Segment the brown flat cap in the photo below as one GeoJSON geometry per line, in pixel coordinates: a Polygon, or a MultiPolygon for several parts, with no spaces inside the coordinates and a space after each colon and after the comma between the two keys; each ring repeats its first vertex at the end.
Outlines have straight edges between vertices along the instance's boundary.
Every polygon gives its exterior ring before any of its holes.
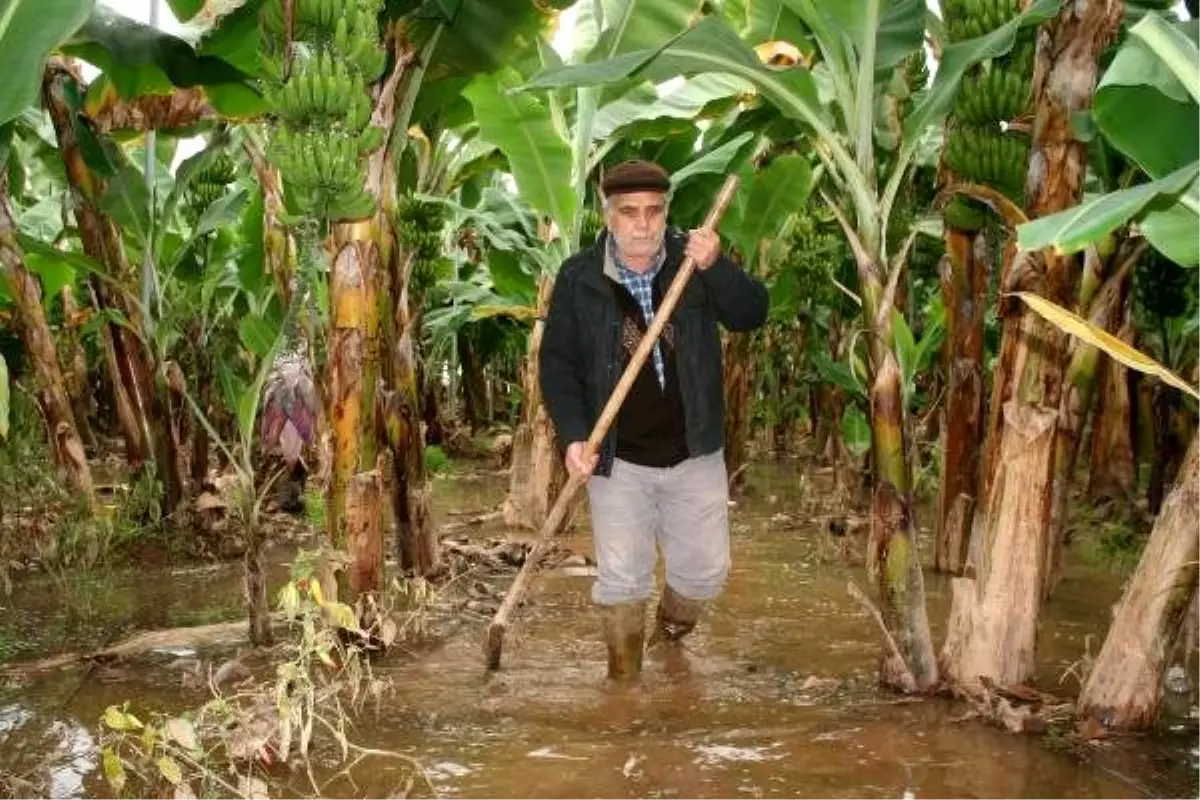
{"type": "Polygon", "coordinates": [[[601,190],[606,197],[623,193],[646,191],[668,192],[670,188],[669,174],[660,166],[652,162],[641,160],[632,160],[620,163],[604,172],[601,182],[601,190]]]}

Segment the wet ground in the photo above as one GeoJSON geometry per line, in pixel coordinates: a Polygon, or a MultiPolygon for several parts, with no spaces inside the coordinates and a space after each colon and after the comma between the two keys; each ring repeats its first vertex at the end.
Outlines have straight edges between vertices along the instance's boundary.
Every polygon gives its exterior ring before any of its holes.
{"type": "MultiPolygon", "coordinates": [[[[943,700],[907,701],[875,688],[878,636],[873,622],[845,590],[848,578],[867,588],[862,569],[837,561],[834,543],[808,521],[810,509],[797,491],[798,472],[791,466],[756,467],[751,479],[753,491],[733,512],[734,569],[727,590],[688,643],[688,670],[682,674],[651,658],[641,686],[618,691],[604,685],[604,654],[588,595],[591,579],[585,568],[560,569],[540,577],[506,642],[503,670],[486,674],[480,649],[485,619],[469,620],[417,658],[396,651],[375,666],[397,689],[378,714],[367,710],[350,737],[360,744],[402,752],[420,761],[434,790],[418,782],[414,792],[452,797],[902,797],[907,790],[919,797],[1197,797],[1194,695],[1175,699],[1173,724],[1156,737],[1072,748],[1057,737],[1014,736],[975,720],[956,721],[965,708],[943,700]]],[[[93,743],[96,723],[106,705],[131,700],[130,708],[180,711],[204,699],[179,689],[178,678],[159,666],[140,670],[64,670],[36,678],[12,679],[0,692],[0,773],[41,780],[55,797],[102,795],[93,743]]],[[[17,585],[0,631],[24,656],[59,648],[86,649],[129,630],[215,621],[239,611],[237,565],[189,571],[133,571],[76,593],[45,592],[36,580],[17,585]],[[80,608],[61,610],[68,594],[80,608]]],[[[1067,668],[1100,643],[1108,610],[1120,593],[1119,577],[1076,562],[1044,616],[1037,685],[1053,693],[1072,696],[1078,687],[1067,668]]],[[[501,477],[439,479],[435,497],[440,510],[487,510],[504,495],[501,477]]],[[[327,786],[327,795],[389,797],[399,781],[398,769],[380,764],[355,771],[354,786],[343,780],[327,786]]],[[[929,576],[929,612],[939,642],[949,597],[946,581],[929,576]]],[[[586,528],[565,543],[588,553],[586,528]]],[[[809,482],[808,498],[827,492],[819,478],[809,482]]]]}

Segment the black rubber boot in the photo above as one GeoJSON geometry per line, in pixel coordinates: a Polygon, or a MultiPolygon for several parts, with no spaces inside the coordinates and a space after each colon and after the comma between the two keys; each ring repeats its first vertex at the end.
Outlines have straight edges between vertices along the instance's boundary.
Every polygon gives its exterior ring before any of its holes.
{"type": "Polygon", "coordinates": [[[657,609],[655,627],[650,639],[650,646],[662,642],[673,643],[679,641],[693,630],[704,607],[704,602],[683,597],[668,585],[664,590],[657,609]]]}

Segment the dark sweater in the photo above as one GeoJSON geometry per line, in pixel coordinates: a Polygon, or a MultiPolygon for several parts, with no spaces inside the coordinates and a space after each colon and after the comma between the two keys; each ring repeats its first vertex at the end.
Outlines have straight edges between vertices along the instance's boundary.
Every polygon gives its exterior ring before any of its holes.
{"type": "MultiPolygon", "coordinates": [[[[652,357],[646,359],[617,417],[616,458],[647,467],[671,467],[680,463],[688,457],[683,400],[679,385],[675,354],[676,331],[673,322],[668,322],[659,340],[664,364],[664,383],[659,385],[652,357]]],[[[624,285],[611,282],[621,315],[620,363],[622,372],[630,361],[646,331],[647,326],[640,306],[624,285]]],[[[661,280],[655,280],[653,304],[656,311],[660,305],[663,293],[661,280]]]]}

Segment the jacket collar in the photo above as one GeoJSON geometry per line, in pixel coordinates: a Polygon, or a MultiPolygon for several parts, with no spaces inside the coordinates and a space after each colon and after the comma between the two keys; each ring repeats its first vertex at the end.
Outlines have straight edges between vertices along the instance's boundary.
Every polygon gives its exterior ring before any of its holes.
{"type": "MultiPolygon", "coordinates": [[[[608,255],[608,243],[609,235],[607,229],[602,228],[592,246],[585,251],[587,264],[583,274],[584,282],[596,289],[605,293],[610,293],[610,281],[620,282],[619,274],[616,270],[616,266],[608,255]]],[[[659,280],[670,280],[682,261],[686,238],[676,229],[668,228],[664,241],[666,256],[659,274],[659,280]]]]}

